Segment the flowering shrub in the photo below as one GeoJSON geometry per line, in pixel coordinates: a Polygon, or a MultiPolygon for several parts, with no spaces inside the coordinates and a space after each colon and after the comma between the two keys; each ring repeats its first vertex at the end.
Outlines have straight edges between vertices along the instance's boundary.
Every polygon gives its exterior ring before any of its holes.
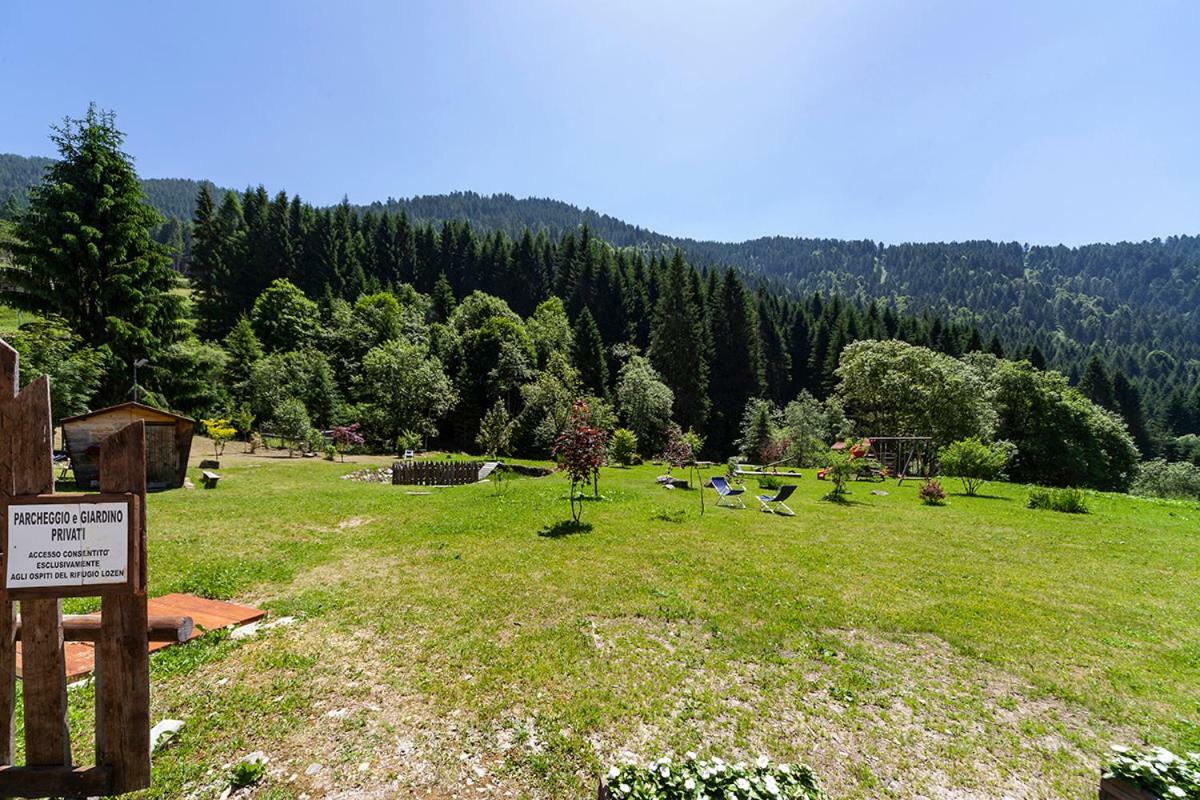
{"type": "Polygon", "coordinates": [[[215,456],[219,458],[223,455],[225,444],[235,436],[237,432],[228,419],[224,418],[217,419],[205,419],[201,421],[206,433],[213,443],[215,456]]]}
{"type": "Polygon", "coordinates": [[[669,758],[661,758],[641,767],[631,760],[610,769],[606,776],[606,784],[612,800],[680,800],[704,797],[736,800],[827,800],[827,796],[820,788],[811,770],[804,764],[772,764],[766,756],[761,756],[752,764],[739,763],[729,764],[718,758],[700,762],[694,753],[688,753],[684,761],[676,764],[669,758]]]}
{"type": "Polygon", "coordinates": [[[1117,777],[1137,785],[1164,800],[1176,798],[1200,799],[1200,753],[1188,753],[1182,757],[1162,748],[1146,751],[1137,751],[1121,746],[1113,746],[1114,756],[1105,772],[1105,777],[1117,777]]]}
{"type": "Polygon", "coordinates": [[[925,481],[918,490],[918,496],[924,504],[937,506],[944,504],[946,496],[945,490],[937,479],[932,478],[925,481]]]}

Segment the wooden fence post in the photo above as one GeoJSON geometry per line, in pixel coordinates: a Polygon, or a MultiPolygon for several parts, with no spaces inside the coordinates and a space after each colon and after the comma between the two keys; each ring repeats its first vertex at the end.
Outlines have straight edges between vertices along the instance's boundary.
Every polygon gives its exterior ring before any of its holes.
{"type": "Polygon", "coordinates": [[[146,487],[145,424],[138,420],[102,442],[101,451],[100,490],[106,493],[127,493],[135,496],[133,520],[137,545],[131,548],[129,569],[133,576],[133,591],[102,596],[101,633],[96,646],[96,762],[112,767],[112,792],[118,794],[150,787],[149,653],[146,646],[148,623],[146,554],[146,487]]]}
{"type": "MultiPolygon", "coordinates": [[[[67,693],[60,599],[28,599],[21,602],[21,614],[28,634],[22,641],[23,694],[26,762],[30,767],[70,764],[70,743],[67,722],[67,693]]],[[[10,497],[51,493],[54,489],[52,436],[49,382],[44,375],[19,392],[19,359],[15,351],[5,343],[0,343],[6,385],[0,397],[0,413],[5,418],[2,426],[6,448],[7,479],[2,489],[10,497]]],[[[8,629],[2,636],[7,644],[14,636],[12,605],[4,591],[2,616],[8,629]]],[[[8,750],[11,764],[11,733],[8,750]]]]}
{"type": "MultiPolygon", "coordinates": [[[[14,755],[14,729],[16,668],[15,657],[15,606],[0,588],[0,765],[12,765],[14,755]]],[[[14,434],[9,425],[5,408],[19,390],[19,361],[16,351],[0,340],[0,493],[11,497],[13,493],[13,481],[11,467],[11,444],[14,434]]]]}

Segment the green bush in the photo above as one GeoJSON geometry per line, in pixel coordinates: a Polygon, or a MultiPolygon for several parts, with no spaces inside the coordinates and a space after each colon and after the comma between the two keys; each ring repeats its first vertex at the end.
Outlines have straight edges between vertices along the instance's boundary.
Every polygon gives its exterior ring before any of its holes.
{"type": "Polygon", "coordinates": [[[1200,500],[1200,468],[1189,462],[1168,462],[1162,459],[1158,459],[1141,464],[1130,490],[1131,495],[1177,499],[1200,500]]]}
{"type": "Polygon", "coordinates": [[[985,443],[977,437],[969,437],[954,442],[940,452],[939,457],[942,472],[948,476],[959,478],[962,482],[967,495],[974,496],[984,483],[1004,477],[1004,470],[1011,457],[1015,448],[1008,442],[985,443]]]}
{"type": "Polygon", "coordinates": [[[1041,487],[1035,487],[1029,491],[1027,506],[1032,509],[1052,510],[1057,512],[1083,514],[1088,512],[1086,497],[1082,490],[1075,488],[1049,489],[1041,487]]]}
{"type": "Polygon", "coordinates": [[[770,476],[763,476],[756,479],[760,489],[769,490],[778,490],[784,483],[784,479],[782,478],[770,476]]]}
{"type": "Polygon", "coordinates": [[[626,428],[618,428],[613,431],[609,446],[611,459],[616,463],[622,466],[629,466],[634,460],[637,454],[638,440],[636,434],[626,428]]]}
{"type": "Polygon", "coordinates": [[[1122,746],[1113,746],[1114,755],[1105,772],[1105,777],[1117,777],[1142,788],[1156,797],[1171,800],[1175,798],[1200,798],[1200,753],[1188,753],[1182,757],[1162,748],[1144,751],[1134,751],[1122,746]]]}
{"type": "Polygon", "coordinates": [[[697,761],[691,752],[678,765],[669,758],[662,758],[642,766],[632,763],[612,767],[605,777],[611,797],[617,800],[689,800],[699,797],[722,798],[726,800],[746,800],[768,798],[772,800],[828,800],[809,767],[803,764],[772,764],[764,755],[752,764],[740,763],[729,764],[718,758],[707,761],[697,761]]]}

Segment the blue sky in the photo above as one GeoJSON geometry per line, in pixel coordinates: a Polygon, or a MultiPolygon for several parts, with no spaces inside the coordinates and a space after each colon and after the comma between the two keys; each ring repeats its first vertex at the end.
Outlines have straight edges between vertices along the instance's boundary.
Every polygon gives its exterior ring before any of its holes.
{"type": "Polygon", "coordinates": [[[260,182],[322,204],[466,189],[558,198],[670,234],[729,241],[774,234],[912,241],[988,238],[1038,243],[1113,241],[1200,231],[1200,3],[1018,2],[580,2],[255,2],[8,3],[0,12],[0,152],[51,155],[47,127],[67,114],[79,116],[91,100],[116,111],[141,174],[148,177],[205,177],[236,188],[260,182]]]}

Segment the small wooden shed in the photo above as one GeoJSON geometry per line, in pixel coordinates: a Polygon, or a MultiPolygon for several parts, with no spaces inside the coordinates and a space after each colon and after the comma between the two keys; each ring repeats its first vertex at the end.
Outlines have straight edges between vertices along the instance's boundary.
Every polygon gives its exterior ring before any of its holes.
{"type": "Polygon", "coordinates": [[[64,445],[69,454],[77,485],[81,488],[96,488],[99,483],[99,454],[102,441],[131,423],[140,420],[145,422],[147,483],[149,489],[180,488],[185,481],[195,423],[190,419],[135,402],[128,402],[62,420],[64,445]]]}

